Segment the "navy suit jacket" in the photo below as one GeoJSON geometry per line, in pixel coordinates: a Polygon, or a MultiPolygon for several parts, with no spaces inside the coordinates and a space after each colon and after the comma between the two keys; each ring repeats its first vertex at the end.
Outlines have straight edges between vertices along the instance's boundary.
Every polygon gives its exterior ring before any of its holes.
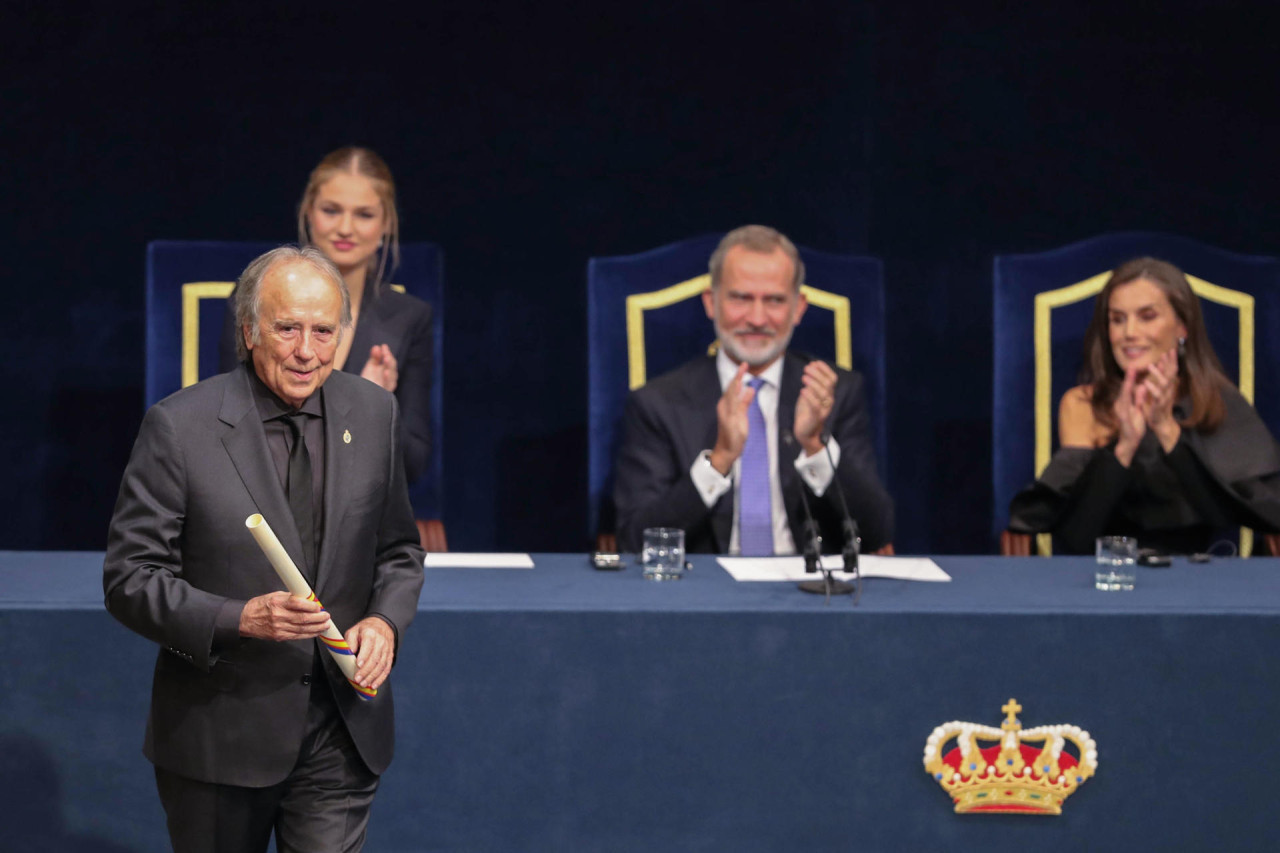
{"type": "MultiPolygon", "coordinates": [[[[664,526],[685,529],[688,552],[728,553],[733,515],[733,489],[708,510],[688,473],[700,451],[713,448],[717,437],[716,404],[722,394],[714,356],[697,358],[632,392],[623,419],[623,436],[616,469],[615,502],[617,507],[619,547],[638,552],[644,528],[664,526]]],[[[858,526],[864,551],[874,550],[893,541],[893,503],[878,477],[862,377],[858,373],[837,368],[838,382],[827,430],[837,439],[841,452],[836,473],[858,526]]],[[[796,547],[802,548],[804,515],[799,489],[809,489],[792,464],[802,450],[792,434],[796,406],[808,357],[788,351],[784,360],[778,407],[778,458],[782,494],[796,547]]],[[[838,490],[833,482],[820,499],[808,491],[812,512],[822,531],[824,551],[839,552],[843,541],[838,490]]]]}
{"type": "MultiPolygon", "coordinates": [[[[394,731],[391,683],[384,683],[373,701],[361,701],[316,639],[282,642],[215,636],[219,613],[250,598],[285,588],[244,524],[249,515],[260,511],[297,565],[303,566],[301,540],[271,458],[246,367],[208,379],[163,399],[147,412],[123,478],[110,530],[104,566],[106,608],[126,626],[159,644],[144,751],[155,765],[195,780],[250,787],[268,786],[286,779],[296,762],[305,731],[314,656],[319,650],[346,726],[368,769],[380,774],[391,760],[394,731]]],[[[364,379],[334,372],[323,386],[325,442],[324,523],[313,588],[341,631],[374,612],[389,620],[400,638],[414,617],[423,578],[423,556],[409,503],[399,447],[398,411],[393,396],[364,379]]]]}

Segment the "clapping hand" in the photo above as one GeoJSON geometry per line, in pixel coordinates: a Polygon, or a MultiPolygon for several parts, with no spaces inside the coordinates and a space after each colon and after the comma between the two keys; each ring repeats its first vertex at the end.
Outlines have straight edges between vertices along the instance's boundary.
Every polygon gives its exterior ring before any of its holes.
{"type": "Polygon", "coordinates": [[[823,361],[814,360],[806,365],[802,378],[802,387],[796,406],[794,426],[794,434],[807,455],[811,456],[820,451],[823,445],[822,437],[826,422],[832,411],[838,377],[835,371],[823,361]]]}
{"type": "Polygon", "coordinates": [[[1166,453],[1170,452],[1180,437],[1181,428],[1173,414],[1173,408],[1179,389],[1177,350],[1170,349],[1149,367],[1140,387],[1145,392],[1143,409],[1147,426],[1157,437],[1166,453]]]}
{"type": "Polygon", "coordinates": [[[390,392],[395,392],[398,381],[398,364],[388,345],[383,344],[373,346],[370,351],[370,356],[362,370],[360,375],[367,380],[371,381],[390,392]]]}
{"type": "Polygon", "coordinates": [[[743,381],[748,365],[743,361],[717,404],[717,440],[710,457],[710,463],[723,476],[727,476],[734,462],[741,456],[749,430],[748,411],[756,392],[753,388],[743,388],[743,381]]]}
{"type": "Polygon", "coordinates": [[[1130,368],[1126,372],[1124,382],[1113,407],[1119,435],[1115,451],[1118,460],[1128,468],[1142,438],[1149,429],[1156,435],[1166,453],[1171,451],[1180,437],[1181,429],[1172,412],[1179,388],[1177,352],[1171,348],[1145,369],[1130,368]]]}
{"type": "Polygon", "coordinates": [[[1147,429],[1145,406],[1148,393],[1144,382],[1138,382],[1138,369],[1130,367],[1125,373],[1125,378],[1112,410],[1116,421],[1119,434],[1116,447],[1114,452],[1118,461],[1127,468],[1131,463],[1139,444],[1147,429]]]}

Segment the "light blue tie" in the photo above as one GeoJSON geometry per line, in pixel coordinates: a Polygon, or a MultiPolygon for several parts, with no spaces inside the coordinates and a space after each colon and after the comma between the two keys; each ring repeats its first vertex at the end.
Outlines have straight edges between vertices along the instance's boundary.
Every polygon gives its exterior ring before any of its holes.
{"type": "Polygon", "coordinates": [[[774,554],[772,513],[770,496],[768,438],[764,416],[759,404],[759,391],[766,381],[754,376],[746,383],[756,391],[748,412],[748,434],[741,458],[739,492],[739,542],[741,556],[770,556],[774,554]]]}

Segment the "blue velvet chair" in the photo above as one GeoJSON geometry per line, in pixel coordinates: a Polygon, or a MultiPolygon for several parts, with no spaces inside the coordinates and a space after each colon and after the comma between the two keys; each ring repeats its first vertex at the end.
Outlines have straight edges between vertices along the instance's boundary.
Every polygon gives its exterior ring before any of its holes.
{"type": "MultiPolygon", "coordinates": [[[[994,343],[993,466],[994,532],[1000,537],[1002,553],[1030,553],[1030,538],[1005,531],[1008,508],[1014,495],[1041,473],[1056,447],[1057,406],[1064,392],[1075,385],[1082,357],[1084,333],[1091,317],[1094,300],[1114,267],[1134,257],[1152,256],[1173,262],[1185,271],[1201,302],[1209,336],[1226,372],[1274,432],[1280,421],[1280,344],[1270,336],[1255,337],[1255,328],[1280,328],[1280,259],[1235,254],[1180,236],[1147,232],[1129,232],[1104,235],[1042,253],[996,256],[994,263],[994,343]]],[[[1241,530],[1241,553],[1252,550],[1252,532],[1241,530]]],[[[1050,536],[1037,536],[1040,554],[1050,554],[1050,536]]]]}
{"type": "MultiPolygon", "coordinates": [[[[280,244],[271,242],[153,241],[147,246],[146,339],[146,401],[147,407],[169,394],[218,372],[219,344],[227,300],[237,278],[251,260],[280,244]]],[[[444,311],[442,257],[439,247],[429,243],[409,243],[401,245],[401,261],[392,286],[424,299],[432,305],[434,347],[432,389],[432,450],[429,473],[409,488],[424,545],[434,552],[448,549],[441,517],[443,508],[443,419],[442,412],[444,311]]]]}
{"type": "MultiPolygon", "coordinates": [[[[613,470],[620,437],[619,422],[630,391],[713,347],[715,334],[699,295],[709,287],[708,260],[723,235],[713,233],[633,255],[591,258],[587,269],[589,378],[589,535],[601,550],[614,550],[613,470]]],[[[881,474],[886,474],[884,294],[881,262],[873,258],[839,255],[799,248],[807,273],[803,291],[810,306],[793,337],[791,347],[830,360],[841,367],[857,369],[864,375],[881,474]]]]}

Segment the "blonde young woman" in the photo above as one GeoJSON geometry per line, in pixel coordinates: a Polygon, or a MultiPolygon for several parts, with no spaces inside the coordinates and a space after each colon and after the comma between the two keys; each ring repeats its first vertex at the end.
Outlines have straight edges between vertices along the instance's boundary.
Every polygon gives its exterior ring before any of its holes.
{"type": "MultiPolygon", "coordinates": [[[[326,155],[311,173],[298,209],[299,243],[317,247],[338,267],[350,292],[354,329],[344,337],[335,357],[335,368],[360,375],[395,394],[399,403],[407,480],[412,483],[427,470],[430,457],[430,405],[433,343],[430,306],[421,299],[389,289],[387,279],[399,261],[399,224],[393,177],[385,162],[374,151],[358,147],[345,147],[326,155]]],[[[223,370],[236,366],[234,321],[230,311],[220,349],[223,370]]]]}
{"type": "Polygon", "coordinates": [[[1240,524],[1270,532],[1280,531],[1280,450],[1255,411],[1224,374],[1208,339],[1198,299],[1179,268],[1154,258],[1138,258],[1115,269],[1099,295],[1086,336],[1082,384],[1066,392],[1059,407],[1059,449],[1038,481],[1017,495],[1011,504],[1009,529],[1023,533],[1052,532],[1056,553],[1091,553],[1097,536],[1116,534],[1135,536],[1142,547],[1175,554],[1203,551],[1240,524]]]}

